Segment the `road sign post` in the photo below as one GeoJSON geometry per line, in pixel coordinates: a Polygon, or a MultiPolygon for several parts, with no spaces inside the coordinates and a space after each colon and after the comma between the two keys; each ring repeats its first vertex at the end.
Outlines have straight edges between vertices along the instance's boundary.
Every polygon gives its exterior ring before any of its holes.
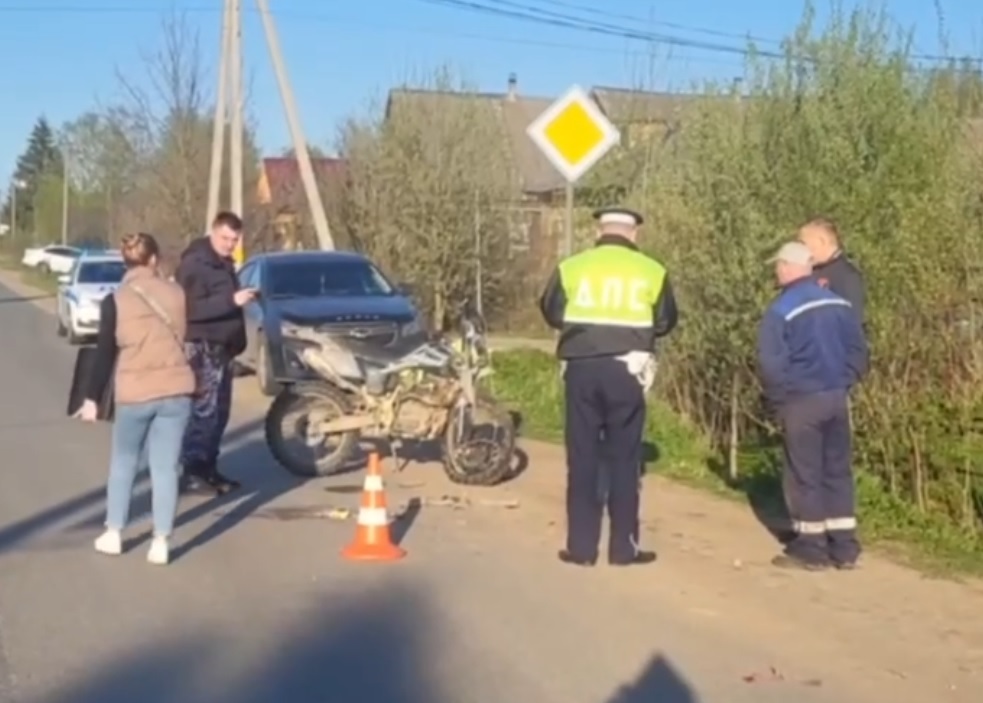
{"type": "Polygon", "coordinates": [[[565,239],[564,254],[570,256],[573,248],[573,222],[574,184],[613,147],[620,142],[620,133],[583,89],[574,85],[527,127],[527,134],[567,182],[566,192],[565,239]]]}

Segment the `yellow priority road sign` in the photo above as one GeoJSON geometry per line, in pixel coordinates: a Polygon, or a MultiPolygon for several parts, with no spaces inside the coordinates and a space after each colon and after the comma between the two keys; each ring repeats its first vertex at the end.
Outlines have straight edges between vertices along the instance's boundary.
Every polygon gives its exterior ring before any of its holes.
{"type": "Polygon", "coordinates": [[[568,182],[575,182],[614,146],[620,142],[620,133],[583,89],[575,85],[538,117],[526,130],[528,135],[554,166],[568,182]]]}

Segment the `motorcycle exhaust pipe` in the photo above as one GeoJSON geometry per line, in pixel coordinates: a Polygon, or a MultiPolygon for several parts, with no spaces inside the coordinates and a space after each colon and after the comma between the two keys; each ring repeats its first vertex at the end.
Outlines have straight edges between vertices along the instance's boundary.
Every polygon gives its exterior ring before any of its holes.
{"type": "Polygon", "coordinates": [[[375,418],[370,415],[357,415],[355,416],[347,416],[319,422],[317,426],[318,431],[325,434],[339,434],[347,432],[362,430],[374,426],[376,422],[375,418]]]}

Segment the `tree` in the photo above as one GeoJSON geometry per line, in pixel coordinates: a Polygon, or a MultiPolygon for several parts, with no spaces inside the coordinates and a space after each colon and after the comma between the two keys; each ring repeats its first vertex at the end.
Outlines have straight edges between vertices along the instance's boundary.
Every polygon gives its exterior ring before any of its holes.
{"type": "MultiPolygon", "coordinates": [[[[36,122],[29,137],[26,149],[17,160],[14,176],[14,180],[23,184],[19,189],[17,196],[17,230],[36,233],[37,219],[38,197],[42,190],[42,186],[53,177],[59,178],[62,171],[62,156],[53,131],[46,118],[42,116],[36,122]]],[[[9,194],[4,207],[4,221],[9,219],[12,200],[9,194]]]]}
{"type": "Polygon", "coordinates": [[[394,92],[387,119],[352,121],[343,131],[341,151],[348,161],[349,174],[345,200],[345,218],[349,239],[402,279],[417,286],[429,306],[434,323],[441,328],[453,322],[461,302],[473,295],[477,260],[482,258],[488,297],[500,295],[502,275],[507,268],[508,218],[502,214],[502,205],[511,201],[515,192],[504,132],[496,108],[473,90],[455,81],[448,71],[441,71],[420,89],[394,92]],[[483,252],[476,251],[476,240],[483,242],[483,252]]]}
{"type": "Polygon", "coordinates": [[[651,162],[652,178],[634,182],[632,198],[652,218],[644,242],[669,266],[687,322],[664,348],[660,382],[666,394],[732,456],[731,475],[736,476],[738,449],[769,441],[771,430],[755,378],[755,332],[763,307],[774,293],[765,258],[807,218],[822,213],[840,222],[847,250],[859,263],[868,286],[867,328],[872,350],[873,371],[853,395],[857,461],[864,471],[861,496],[895,505],[905,500],[921,517],[932,515],[979,535],[982,486],[973,469],[983,455],[983,401],[978,390],[983,379],[983,277],[976,264],[983,255],[983,163],[966,138],[974,82],[958,63],[930,74],[917,69],[905,43],[894,43],[885,17],[858,11],[846,17],[835,13],[825,31],[815,32],[807,22],[786,44],[787,60],[762,66],[752,58],[747,70],[749,99],[699,103],[682,116],[678,143],[651,162]]]}
{"type": "MultiPolygon", "coordinates": [[[[82,202],[89,202],[90,212],[103,208],[103,227],[112,238],[124,231],[139,229],[156,233],[166,256],[171,258],[192,238],[202,234],[206,213],[213,110],[198,35],[181,14],[168,14],[162,19],[161,46],[144,56],[141,75],[118,74],[122,98],[95,113],[83,116],[65,128],[75,161],[71,176],[82,202]]],[[[251,130],[246,131],[244,147],[246,218],[254,211],[258,156],[251,130]]],[[[221,196],[228,203],[228,178],[221,196]]],[[[224,164],[231,163],[227,152],[224,164]]]]}

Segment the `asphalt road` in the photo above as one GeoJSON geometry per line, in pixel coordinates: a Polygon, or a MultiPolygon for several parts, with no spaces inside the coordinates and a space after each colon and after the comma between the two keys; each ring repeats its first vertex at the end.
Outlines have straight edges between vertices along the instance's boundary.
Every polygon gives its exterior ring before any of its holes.
{"type": "MultiPolygon", "coordinates": [[[[864,678],[815,656],[816,649],[754,633],[693,595],[718,584],[686,583],[686,575],[661,565],[648,570],[574,569],[555,562],[556,533],[531,512],[476,505],[493,491],[461,493],[445,483],[435,464],[416,465],[388,481],[392,506],[410,506],[394,528],[410,555],[398,564],[346,564],[337,554],[354,532],[351,522],[311,518],[312,511],[357,504],[360,472],[299,486],[286,478],[265,451],[258,430],[263,404],[249,379],[242,379],[223,463],[247,488],[228,502],[188,499],[182,504],[175,562],[163,569],[144,561],[149,524],[141,519],[129,530],[130,552],[116,559],[95,554],[90,545],[101,526],[109,428],[80,425],[63,417],[74,350],[55,337],[52,316],[5,286],[0,286],[0,595],[0,703],[333,703],[489,703],[507,700],[523,703],[887,703],[916,690],[910,682],[864,678]],[[438,505],[441,495],[469,498],[474,505],[459,509],[438,505]]],[[[533,465],[527,473],[557,468],[533,465]]],[[[143,493],[135,515],[147,508],[143,493]]]]}

